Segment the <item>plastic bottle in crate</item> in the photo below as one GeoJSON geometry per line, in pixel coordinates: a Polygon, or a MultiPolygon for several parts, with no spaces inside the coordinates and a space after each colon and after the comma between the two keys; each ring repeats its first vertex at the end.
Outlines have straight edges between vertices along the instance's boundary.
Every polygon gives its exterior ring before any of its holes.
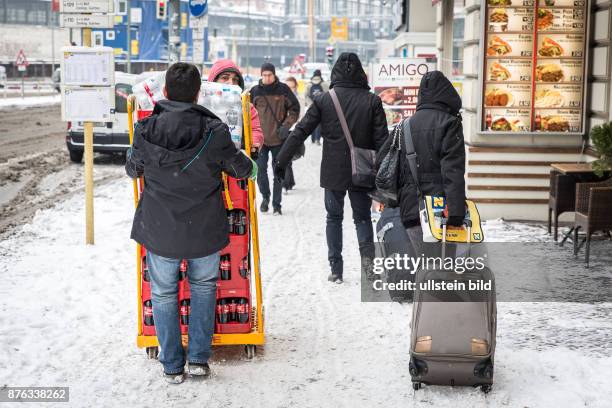
{"type": "Polygon", "coordinates": [[[237,320],[241,323],[247,323],[249,319],[249,315],[248,300],[245,298],[240,298],[238,301],[237,308],[236,306],[237,312],[237,320]]]}
{"type": "Polygon", "coordinates": [[[248,274],[248,270],[249,266],[248,256],[246,256],[242,259],[239,270],[240,275],[244,278],[247,278],[248,274]]]}
{"type": "Polygon", "coordinates": [[[220,272],[220,276],[221,280],[230,280],[231,278],[231,260],[230,255],[223,255],[220,260],[220,264],[219,266],[220,272]]]}
{"type": "Polygon", "coordinates": [[[183,325],[188,325],[189,323],[190,307],[190,299],[182,299],[180,303],[180,323],[183,325]]]}
{"type": "Polygon", "coordinates": [[[143,302],[144,325],[148,326],[152,326],[154,325],[153,312],[152,302],[151,300],[147,300],[143,302]]]}

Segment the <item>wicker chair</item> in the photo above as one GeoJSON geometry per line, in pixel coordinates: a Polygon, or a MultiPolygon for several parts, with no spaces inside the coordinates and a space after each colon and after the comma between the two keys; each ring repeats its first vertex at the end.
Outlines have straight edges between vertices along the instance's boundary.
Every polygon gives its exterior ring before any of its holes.
{"type": "Polygon", "coordinates": [[[562,213],[575,210],[576,195],[576,180],[573,176],[563,174],[555,170],[551,170],[550,175],[550,191],[548,209],[548,233],[551,234],[551,223],[554,228],[554,241],[558,241],[558,218],[562,213]]]}
{"type": "Polygon", "coordinates": [[[592,234],[596,231],[604,231],[609,232],[612,228],[612,211],[610,211],[610,203],[612,203],[612,178],[605,181],[596,183],[578,183],[576,189],[576,195],[574,233],[573,241],[574,245],[574,256],[577,257],[579,250],[586,241],[585,256],[586,266],[589,267],[590,243],[592,234]],[[586,236],[580,244],[578,242],[578,233],[580,229],[584,230],[586,236]]]}

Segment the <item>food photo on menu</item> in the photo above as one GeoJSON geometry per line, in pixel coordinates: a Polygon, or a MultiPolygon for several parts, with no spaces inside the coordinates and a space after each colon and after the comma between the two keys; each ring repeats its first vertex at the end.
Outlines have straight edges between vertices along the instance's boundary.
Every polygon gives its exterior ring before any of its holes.
{"type": "Polygon", "coordinates": [[[564,106],[564,102],[565,100],[561,92],[557,90],[546,88],[548,89],[540,89],[535,92],[534,103],[535,108],[559,108],[564,106]]]}
{"type": "Polygon", "coordinates": [[[536,80],[544,82],[560,82],[564,81],[564,72],[560,65],[553,63],[546,64],[536,65],[536,80]]]}

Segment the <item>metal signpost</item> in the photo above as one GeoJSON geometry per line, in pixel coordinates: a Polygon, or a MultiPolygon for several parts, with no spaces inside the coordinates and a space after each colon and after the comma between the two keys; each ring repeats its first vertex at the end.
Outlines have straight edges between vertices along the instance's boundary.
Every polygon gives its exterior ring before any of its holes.
{"type": "Polygon", "coordinates": [[[21,49],[18,54],[16,59],[15,64],[18,68],[21,74],[21,86],[22,100],[24,97],[24,79],[25,73],[29,64],[29,63],[23,50],[21,49]]]}
{"type": "Polygon", "coordinates": [[[194,64],[203,64],[208,59],[206,43],[208,40],[207,36],[208,26],[208,0],[189,0],[189,8],[191,16],[190,21],[190,28],[192,28],[192,35],[193,41],[192,56],[194,64]]]}
{"type": "Polygon", "coordinates": [[[94,245],[93,179],[93,122],[109,122],[114,111],[114,54],[112,48],[106,47],[91,49],[92,28],[113,28],[114,0],[62,0],[60,4],[60,26],[71,28],[82,28],[83,47],[65,47],[62,51],[61,67],[62,93],[62,119],[66,121],[84,121],[84,142],[86,213],[86,244],[94,245]]]}

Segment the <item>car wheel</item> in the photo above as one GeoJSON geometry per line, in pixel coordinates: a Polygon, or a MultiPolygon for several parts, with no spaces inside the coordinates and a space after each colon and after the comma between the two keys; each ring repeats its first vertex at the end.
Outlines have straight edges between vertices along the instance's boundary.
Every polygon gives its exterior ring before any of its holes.
{"type": "Polygon", "coordinates": [[[75,163],[81,163],[83,158],[83,151],[71,150],[69,150],[69,152],[70,160],[75,163]]]}

